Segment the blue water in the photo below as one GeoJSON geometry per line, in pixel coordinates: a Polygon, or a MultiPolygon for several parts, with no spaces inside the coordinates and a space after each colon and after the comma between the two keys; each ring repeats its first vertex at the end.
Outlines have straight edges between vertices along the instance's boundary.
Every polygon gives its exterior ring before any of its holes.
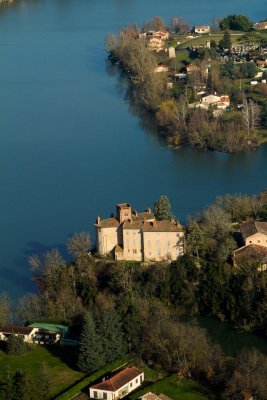
{"type": "Polygon", "coordinates": [[[267,173],[266,164],[267,146],[262,146],[259,150],[247,154],[231,155],[185,149],[169,150],[156,137],[141,126],[139,118],[134,114],[124,94],[118,75],[112,73],[105,61],[104,40],[107,34],[129,23],[146,21],[154,15],[162,15],[167,21],[174,15],[181,15],[189,20],[191,24],[209,24],[213,16],[220,16],[235,12],[247,14],[255,21],[265,16],[266,8],[263,1],[255,0],[251,3],[239,0],[212,1],[208,0],[196,1],[171,0],[166,2],[147,0],[15,0],[12,6],[1,6],[0,11],[0,176],[1,191],[0,202],[1,215],[0,260],[0,290],[6,290],[15,297],[33,289],[27,259],[30,254],[58,246],[64,251],[64,243],[72,233],[89,229],[93,236],[93,223],[96,215],[107,216],[114,210],[114,203],[127,201],[140,210],[153,205],[154,200],[164,192],[170,197],[175,215],[183,221],[191,214],[214,200],[215,196],[229,192],[255,193],[267,186],[267,173]]]}

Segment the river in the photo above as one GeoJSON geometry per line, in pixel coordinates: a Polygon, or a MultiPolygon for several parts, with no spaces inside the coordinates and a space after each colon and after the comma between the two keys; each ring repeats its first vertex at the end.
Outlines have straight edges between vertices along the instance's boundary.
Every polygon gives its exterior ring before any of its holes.
{"type": "Polygon", "coordinates": [[[114,203],[127,201],[139,210],[153,205],[154,200],[164,193],[170,197],[175,215],[183,222],[188,216],[213,201],[216,195],[227,193],[255,193],[267,186],[266,145],[252,153],[233,155],[199,151],[187,148],[174,150],[166,148],[156,137],[141,126],[139,118],[131,113],[117,74],[112,73],[105,61],[104,39],[109,32],[116,31],[127,23],[146,21],[154,15],[162,15],[167,21],[174,15],[182,15],[192,23],[206,24],[211,22],[212,17],[236,12],[246,14],[255,20],[265,17],[266,8],[262,1],[247,2],[240,0],[211,1],[153,0],[17,0],[10,6],[1,6],[0,11],[0,178],[1,188],[0,205],[1,209],[0,256],[0,291],[5,290],[12,296],[17,297],[33,289],[27,260],[29,255],[57,246],[64,251],[64,243],[72,233],[89,229],[93,236],[93,223],[96,215],[107,216],[114,210],[114,203]]]}

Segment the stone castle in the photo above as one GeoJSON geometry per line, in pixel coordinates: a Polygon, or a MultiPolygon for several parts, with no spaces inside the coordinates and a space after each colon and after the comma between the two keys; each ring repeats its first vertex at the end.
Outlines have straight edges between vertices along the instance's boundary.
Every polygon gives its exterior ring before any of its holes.
{"type": "Polygon", "coordinates": [[[151,261],[177,260],[177,257],[184,254],[184,232],[183,228],[179,222],[173,219],[160,221],[156,219],[150,208],[141,213],[133,212],[130,204],[126,203],[116,204],[116,215],[102,221],[98,216],[95,224],[96,232],[96,243],[97,251],[100,256],[110,256],[118,260],[151,261]]]}

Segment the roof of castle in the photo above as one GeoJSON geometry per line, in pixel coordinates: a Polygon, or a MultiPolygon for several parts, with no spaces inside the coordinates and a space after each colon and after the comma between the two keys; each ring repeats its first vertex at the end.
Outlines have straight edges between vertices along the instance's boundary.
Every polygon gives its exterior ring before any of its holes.
{"type": "Polygon", "coordinates": [[[91,387],[91,388],[96,389],[113,392],[115,392],[128,383],[134,379],[142,374],[141,370],[133,366],[131,367],[127,367],[117,373],[110,378],[106,380],[92,386],[91,387]]]}
{"type": "Polygon", "coordinates": [[[244,239],[257,233],[261,233],[267,235],[267,222],[251,221],[249,222],[245,222],[240,225],[240,230],[242,235],[244,239]]]}
{"type": "Polygon", "coordinates": [[[115,228],[119,226],[120,224],[117,218],[113,217],[110,218],[102,220],[100,220],[98,224],[96,224],[98,227],[103,228],[115,228]]]}
{"type": "Polygon", "coordinates": [[[183,229],[179,222],[177,221],[178,222],[167,220],[162,220],[164,221],[145,222],[142,227],[142,231],[145,232],[179,232],[183,231],[183,229]]]}

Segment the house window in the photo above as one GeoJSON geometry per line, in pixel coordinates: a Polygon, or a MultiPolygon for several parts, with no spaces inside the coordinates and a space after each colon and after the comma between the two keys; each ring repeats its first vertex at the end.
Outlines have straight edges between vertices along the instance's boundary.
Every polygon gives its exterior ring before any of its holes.
{"type": "Polygon", "coordinates": [[[138,383],[138,378],[136,378],[135,383],[138,383]]]}
{"type": "Polygon", "coordinates": [[[140,378],[140,382],[141,384],[143,380],[143,376],[141,374],[140,378]]]}
{"type": "Polygon", "coordinates": [[[249,241],[249,243],[252,243],[252,241],[249,241]]]}
{"type": "Polygon", "coordinates": [[[131,388],[133,384],[131,383],[133,382],[130,382],[130,386],[131,388]]]}
{"type": "Polygon", "coordinates": [[[130,253],[130,249],[128,249],[128,253],[130,253]]]}
{"type": "Polygon", "coordinates": [[[135,249],[133,249],[133,254],[137,254],[137,250],[135,249]]]}
{"type": "Polygon", "coordinates": [[[107,399],[107,393],[103,392],[103,399],[107,400],[105,399],[107,399]]]}
{"type": "Polygon", "coordinates": [[[258,243],[260,243],[260,240],[258,240],[258,243]]]}
{"type": "Polygon", "coordinates": [[[128,212],[125,212],[124,215],[126,218],[128,216],[128,212]]]}
{"type": "Polygon", "coordinates": [[[96,391],[94,391],[93,394],[94,399],[97,399],[98,397],[98,392],[96,391]]]}

